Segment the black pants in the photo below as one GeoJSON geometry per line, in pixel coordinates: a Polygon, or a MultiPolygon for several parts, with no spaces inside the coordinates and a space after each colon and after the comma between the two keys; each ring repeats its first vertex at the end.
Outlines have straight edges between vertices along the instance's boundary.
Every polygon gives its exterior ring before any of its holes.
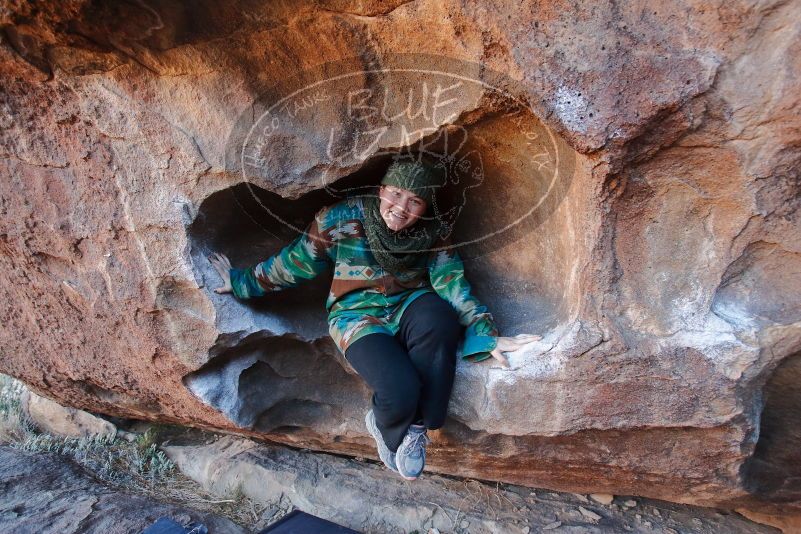
{"type": "Polygon", "coordinates": [[[399,331],[394,337],[386,334],[369,334],[353,342],[346,350],[345,357],[373,391],[372,402],[376,423],[389,449],[395,453],[410,424],[421,421],[429,429],[438,429],[444,424],[455,372],[456,352],[461,330],[457,314],[450,304],[434,293],[426,293],[413,301],[405,310],[401,318],[399,331]]]}

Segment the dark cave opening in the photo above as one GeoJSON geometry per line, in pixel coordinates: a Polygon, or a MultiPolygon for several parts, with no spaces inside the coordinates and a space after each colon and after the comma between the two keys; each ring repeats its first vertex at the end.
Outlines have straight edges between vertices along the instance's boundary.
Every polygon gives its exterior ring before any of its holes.
{"type": "Polygon", "coordinates": [[[801,353],[796,353],[783,360],[773,372],[763,389],[764,402],[760,420],[759,437],[753,454],[744,467],[745,482],[750,491],[777,501],[794,501],[801,498],[801,353]]]}
{"type": "MultiPolygon", "coordinates": [[[[344,195],[337,196],[339,188],[343,191],[360,190],[378,181],[374,178],[389,164],[387,157],[369,162],[357,172],[338,182],[335,187],[317,189],[297,199],[287,199],[251,184],[241,183],[210,195],[202,204],[188,231],[192,248],[193,262],[210,291],[219,285],[220,280],[207,258],[212,251],[226,254],[235,268],[250,267],[278,252],[300,234],[319,209],[340,200],[344,195]]],[[[286,331],[295,332],[310,340],[327,335],[325,302],[331,278],[331,269],[325,274],[297,286],[245,301],[235,301],[229,294],[215,299],[227,305],[227,314],[234,307],[245,307],[255,312],[247,318],[268,317],[280,317],[286,331]]]]}

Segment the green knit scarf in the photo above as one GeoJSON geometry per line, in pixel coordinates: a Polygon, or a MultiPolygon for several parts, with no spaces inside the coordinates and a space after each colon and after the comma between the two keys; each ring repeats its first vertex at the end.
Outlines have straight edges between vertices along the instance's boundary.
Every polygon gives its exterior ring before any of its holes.
{"type": "Polygon", "coordinates": [[[397,274],[412,267],[420,265],[427,252],[420,252],[429,250],[438,237],[446,235],[446,225],[436,216],[432,216],[435,190],[445,182],[443,173],[429,164],[417,161],[396,161],[390,166],[381,183],[385,185],[392,185],[412,192],[426,200],[428,208],[425,214],[411,226],[396,232],[390,229],[379,212],[380,200],[377,193],[364,199],[365,218],[364,225],[367,238],[374,256],[383,269],[392,274],[397,274]]]}

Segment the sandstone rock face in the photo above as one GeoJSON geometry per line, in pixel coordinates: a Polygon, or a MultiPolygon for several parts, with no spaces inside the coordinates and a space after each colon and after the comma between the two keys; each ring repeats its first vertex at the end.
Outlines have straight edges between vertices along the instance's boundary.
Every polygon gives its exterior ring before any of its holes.
{"type": "Polygon", "coordinates": [[[391,153],[403,148],[449,150],[462,179],[452,184],[442,213],[451,214],[473,288],[496,316],[503,334],[543,333],[542,343],[510,356],[513,369],[460,362],[447,425],[436,434],[429,464],[435,471],[572,491],[640,495],[701,504],[795,508],[801,497],[793,441],[798,402],[797,363],[801,356],[801,153],[799,101],[801,11],[797,2],[706,4],[689,1],[667,9],[646,4],[393,2],[195,3],[190,8],[166,2],[72,2],[1,7],[0,222],[1,369],[70,405],[98,412],[209,427],[347,455],[375,455],[362,421],[370,393],[328,338],[325,317],[326,279],[270,295],[260,302],[240,302],[212,291],[218,282],[205,256],[219,250],[240,267],[264,258],[295,237],[318,208],[376,182],[391,153]]]}
{"type": "Polygon", "coordinates": [[[51,400],[29,391],[24,391],[20,399],[21,407],[24,414],[41,430],[48,433],[68,437],[106,437],[112,439],[117,435],[117,429],[112,423],[82,410],[63,406],[51,400]]]}

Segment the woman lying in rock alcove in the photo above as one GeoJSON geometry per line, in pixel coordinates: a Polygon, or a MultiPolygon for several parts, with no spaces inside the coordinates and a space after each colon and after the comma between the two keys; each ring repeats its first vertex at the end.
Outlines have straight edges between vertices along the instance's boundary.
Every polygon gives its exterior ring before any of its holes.
{"type": "Polygon", "coordinates": [[[347,360],[373,391],[372,408],[366,413],[366,427],[376,441],[380,460],[407,480],[415,480],[424,469],[428,429],[438,429],[444,424],[455,373],[456,356],[463,325],[466,329],[461,345],[462,358],[476,363],[492,357],[508,368],[503,352],[517,350],[542,336],[522,334],[514,337],[501,337],[490,313],[473,295],[464,274],[463,264],[456,250],[448,247],[446,224],[430,210],[437,188],[445,182],[443,169],[431,160],[398,156],[387,170],[376,195],[347,198],[320,210],[303,234],[272,257],[247,269],[233,269],[227,256],[215,253],[209,259],[224,282],[216,293],[232,293],[241,300],[294,286],[319,275],[332,263],[335,271],[327,302],[329,332],[347,360]]]}

